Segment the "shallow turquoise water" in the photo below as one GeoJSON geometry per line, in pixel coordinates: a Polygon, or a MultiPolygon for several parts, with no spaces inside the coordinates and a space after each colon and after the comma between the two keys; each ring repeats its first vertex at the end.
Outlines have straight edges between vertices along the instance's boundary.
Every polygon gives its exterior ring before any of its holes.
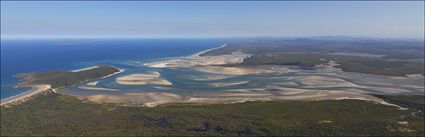
{"type": "Polygon", "coordinates": [[[144,61],[167,57],[175,57],[189,55],[199,51],[219,46],[229,40],[213,39],[64,39],[44,39],[40,40],[1,40],[1,99],[16,95],[29,89],[17,89],[12,87],[20,80],[13,76],[19,73],[42,72],[56,70],[73,70],[94,65],[105,64],[113,65],[124,68],[131,67],[132,61],[144,61]]]}

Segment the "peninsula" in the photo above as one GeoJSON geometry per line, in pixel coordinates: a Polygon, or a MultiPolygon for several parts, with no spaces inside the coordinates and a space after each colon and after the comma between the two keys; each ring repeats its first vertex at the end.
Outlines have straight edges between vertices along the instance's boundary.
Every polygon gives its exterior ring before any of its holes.
{"type": "Polygon", "coordinates": [[[33,87],[31,90],[15,96],[7,98],[1,101],[1,106],[6,105],[13,103],[25,101],[26,100],[45,91],[51,90],[51,91],[55,92],[55,89],[68,87],[76,84],[84,82],[90,80],[104,78],[111,76],[120,72],[122,72],[122,70],[118,68],[110,66],[94,66],[96,67],[91,67],[87,69],[83,69],[76,71],[58,71],[42,72],[26,73],[22,73],[15,76],[24,80],[15,86],[16,88],[33,87]]]}

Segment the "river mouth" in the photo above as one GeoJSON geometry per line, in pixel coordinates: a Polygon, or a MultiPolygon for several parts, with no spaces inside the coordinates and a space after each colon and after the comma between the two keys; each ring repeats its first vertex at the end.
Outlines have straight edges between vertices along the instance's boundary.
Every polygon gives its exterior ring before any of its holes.
{"type": "MultiPolygon", "coordinates": [[[[351,99],[373,100],[378,102],[382,101],[367,94],[401,95],[424,95],[424,77],[397,77],[355,73],[351,72],[345,72],[334,67],[334,62],[330,62],[320,68],[312,69],[306,69],[301,66],[267,65],[255,66],[230,67],[219,66],[229,61],[216,61],[216,58],[212,58],[213,64],[203,64],[201,57],[196,57],[192,56],[186,57],[158,60],[137,61],[137,64],[129,65],[128,61],[123,61],[120,65],[125,71],[117,75],[103,79],[86,82],[60,91],[65,94],[82,97],[97,102],[128,103],[157,104],[175,102],[235,102],[242,101],[283,99],[292,100],[351,99]],[[148,76],[152,78],[150,80],[145,77],[138,81],[126,81],[131,84],[120,83],[117,79],[130,76],[148,76]],[[195,63],[189,62],[195,60],[195,63]],[[155,65],[146,65],[150,63],[155,65]],[[196,64],[197,60],[200,64],[196,64]]],[[[241,58],[243,59],[233,58],[231,61],[243,60],[247,55],[238,53],[234,55],[241,58]]],[[[228,56],[219,59],[230,58],[228,56]]]]}

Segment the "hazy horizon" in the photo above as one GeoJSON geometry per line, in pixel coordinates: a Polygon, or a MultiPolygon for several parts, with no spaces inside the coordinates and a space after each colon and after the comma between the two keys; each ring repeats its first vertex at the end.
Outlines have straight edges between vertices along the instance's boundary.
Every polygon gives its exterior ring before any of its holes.
{"type": "Polygon", "coordinates": [[[146,2],[130,1],[120,2],[108,1],[86,2],[72,1],[50,2],[23,2],[1,1],[1,39],[49,38],[183,38],[235,38],[258,37],[305,37],[328,36],[344,36],[380,38],[415,39],[424,39],[424,1],[396,2],[392,1],[374,2],[363,1],[357,2],[292,2],[288,1],[274,2],[248,2],[244,1],[232,2],[217,1],[213,2],[146,2]]]}

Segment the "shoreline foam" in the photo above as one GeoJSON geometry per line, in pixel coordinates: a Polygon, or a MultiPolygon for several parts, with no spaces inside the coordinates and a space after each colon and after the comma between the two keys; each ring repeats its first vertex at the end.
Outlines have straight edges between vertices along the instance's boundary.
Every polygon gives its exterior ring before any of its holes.
{"type": "MultiPolygon", "coordinates": [[[[50,87],[52,86],[48,84],[38,84],[36,85],[32,85],[32,89],[28,91],[26,91],[17,95],[6,98],[1,100],[1,102],[0,106],[11,104],[13,104],[17,102],[22,102],[27,100],[34,96],[39,94],[45,91],[50,89],[51,91],[56,93],[56,89],[50,87]]],[[[95,65],[97,66],[88,67],[76,70],[72,70],[71,72],[76,72],[93,69],[99,67],[99,66],[95,65]]],[[[116,74],[120,73],[124,71],[124,69],[119,69],[121,68],[113,67],[115,68],[119,70],[119,71],[103,77],[97,79],[101,79],[109,77],[116,74]]]]}
{"type": "Polygon", "coordinates": [[[0,106],[3,106],[15,103],[24,101],[28,99],[45,91],[51,89],[51,86],[46,84],[44,85],[34,85],[32,89],[30,90],[17,95],[9,97],[5,99],[1,100],[0,106]]]}

